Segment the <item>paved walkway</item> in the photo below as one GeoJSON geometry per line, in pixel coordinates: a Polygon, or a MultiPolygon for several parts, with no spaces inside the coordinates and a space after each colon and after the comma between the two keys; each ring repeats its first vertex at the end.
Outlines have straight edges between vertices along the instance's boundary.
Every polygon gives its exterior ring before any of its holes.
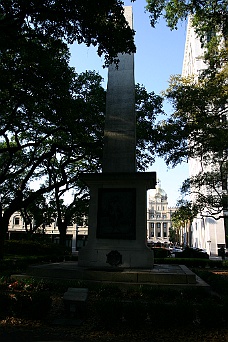
{"type": "MultiPolygon", "coordinates": [[[[221,260],[220,261],[222,260],[221,256],[209,256],[209,259],[212,260],[219,260],[217,261],[221,260]]],[[[228,260],[228,257],[225,257],[225,260],[228,260]]]]}

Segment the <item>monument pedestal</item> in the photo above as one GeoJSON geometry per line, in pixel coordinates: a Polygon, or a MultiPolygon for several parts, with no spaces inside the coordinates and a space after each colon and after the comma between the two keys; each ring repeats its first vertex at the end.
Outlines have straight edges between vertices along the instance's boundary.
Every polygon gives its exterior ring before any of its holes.
{"type": "Polygon", "coordinates": [[[111,268],[115,267],[122,268],[153,268],[153,253],[147,246],[146,226],[147,190],[155,187],[156,181],[156,172],[140,173],[122,172],[124,173],[109,172],[111,173],[91,174],[86,174],[82,175],[81,179],[90,189],[89,224],[89,236],[87,245],[79,252],[78,266],[97,268],[111,268]]]}

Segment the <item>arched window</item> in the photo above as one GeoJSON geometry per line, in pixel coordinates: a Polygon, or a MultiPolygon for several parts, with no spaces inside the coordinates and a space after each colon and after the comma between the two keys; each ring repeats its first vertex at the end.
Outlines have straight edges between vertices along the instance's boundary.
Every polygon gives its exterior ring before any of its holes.
{"type": "Polygon", "coordinates": [[[19,216],[15,216],[14,219],[14,225],[19,225],[20,223],[20,217],[19,216]]]}

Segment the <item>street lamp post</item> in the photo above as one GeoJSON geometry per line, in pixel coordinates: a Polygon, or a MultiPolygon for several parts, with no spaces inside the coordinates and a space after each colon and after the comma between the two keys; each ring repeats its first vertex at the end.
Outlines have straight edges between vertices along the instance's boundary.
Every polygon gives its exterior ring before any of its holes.
{"type": "Polygon", "coordinates": [[[208,240],[207,242],[209,245],[209,254],[211,257],[211,240],[208,240]]]}
{"type": "Polygon", "coordinates": [[[75,230],[73,230],[72,246],[72,254],[76,254],[77,252],[77,242],[78,226],[76,222],[75,226],[75,230]]]}

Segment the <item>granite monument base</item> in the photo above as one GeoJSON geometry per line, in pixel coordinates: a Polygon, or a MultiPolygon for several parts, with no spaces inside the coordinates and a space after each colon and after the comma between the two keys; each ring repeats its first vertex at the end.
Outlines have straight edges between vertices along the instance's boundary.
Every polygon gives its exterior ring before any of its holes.
{"type": "Polygon", "coordinates": [[[82,175],[81,179],[87,184],[90,189],[89,224],[89,237],[87,245],[79,252],[78,266],[97,268],[105,267],[132,268],[152,268],[154,263],[153,252],[147,246],[146,220],[147,202],[147,189],[155,188],[156,180],[156,172],[140,173],[129,173],[114,173],[88,174],[82,175]]]}

